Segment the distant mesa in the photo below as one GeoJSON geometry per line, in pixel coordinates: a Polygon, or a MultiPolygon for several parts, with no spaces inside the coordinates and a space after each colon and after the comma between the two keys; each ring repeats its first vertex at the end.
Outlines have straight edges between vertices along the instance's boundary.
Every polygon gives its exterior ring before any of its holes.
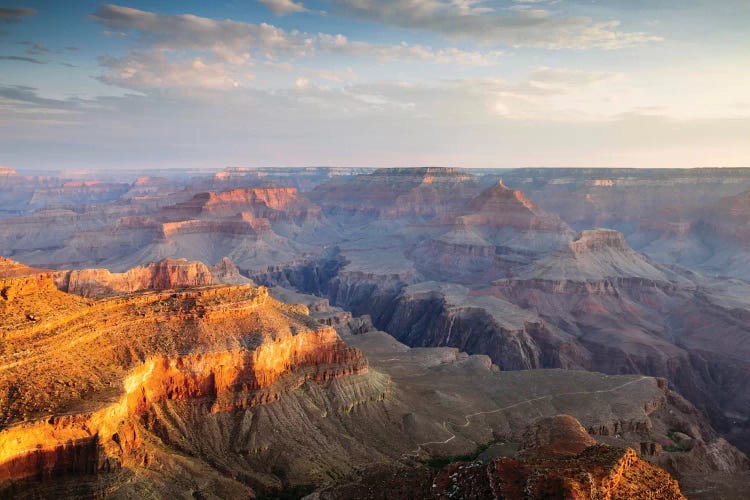
{"type": "Polygon", "coordinates": [[[467,225],[480,225],[496,227],[509,227],[524,230],[564,231],[568,227],[556,216],[548,213],[527,199],[522,192],[508,188],[499,180],[498,183],[482,192],[469,203],[468,213],[457,218],[457,222],[467,225]]]}
{"type": "Polygon", "coordinates": [[[673,273],[652,262],[645,256],[636,252],[627,243],[622,233],[607,229],[594,229],[578,232],[572,241],[561,249],[532,263],[524,271],[519,271],[514,278],[528,280],[536,279],[548,281],[593,281],[611,278],[632,278],[647,279],[666,283],[678,279],[673,273]]]}
{"type": "Polygon", "coordinates": [[[381,177],[409,179],[419,179],[422,183],[429,184],[435,182],[464,182],[477,180],[475,176],[467,173],[464,169],[444,167],[418,167],[416,168],[385,168],[377,169],[370,176],[376,178],[381,177]]]}

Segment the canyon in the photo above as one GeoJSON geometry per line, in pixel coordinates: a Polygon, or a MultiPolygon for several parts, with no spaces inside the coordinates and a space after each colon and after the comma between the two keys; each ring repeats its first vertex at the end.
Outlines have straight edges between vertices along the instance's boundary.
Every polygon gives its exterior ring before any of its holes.
{"type": "Polygon", "coordinates": [[[132,181],[27,177],[12,171],[0,175],[0,308],[2,344],[0,371],[0,493],[10,495],[112,496],[165,495],[254,496],[310,493],[313,498],[380,498],[367,492],[389,491],[389,498],[518,497],[518,491],[626,499],[646,490],[660,492],[658,498],[737,498],[750,481],[750,397],[743,384],[750,371],[750,286],[744,279],[748,174],[743,170],[652,171],[567,169],[480,171],[428,167],[393,169],[227,170],[203,177],[140,176],[132,181]],[[571,450],[539,445],[541,428],[559,428],[571,450]]]}

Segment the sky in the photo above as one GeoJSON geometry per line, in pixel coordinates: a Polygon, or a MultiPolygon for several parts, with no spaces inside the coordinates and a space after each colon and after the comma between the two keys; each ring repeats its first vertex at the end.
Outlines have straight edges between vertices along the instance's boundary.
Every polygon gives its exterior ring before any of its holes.
{"type": "Polygon", "coordinates": [[[750,0],[331,0],[125,1],[114,4],[86,1],[0,1],[0,164],[19,169],[62,169],[223,168],[229,166],[449,166],[472,167],[750,167],[750,0]]]}

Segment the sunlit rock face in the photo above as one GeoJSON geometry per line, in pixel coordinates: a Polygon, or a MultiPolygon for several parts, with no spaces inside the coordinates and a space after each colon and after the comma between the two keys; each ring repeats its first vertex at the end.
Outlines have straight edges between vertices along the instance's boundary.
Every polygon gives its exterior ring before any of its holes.
{"type": "Polygon", "coordinates": [[[88,269],[59,272],[56,277],[56,284],[60,289],[82,296],[100,296],[144,290],[180,288],[202,286],[214,284],[214,279],[208,266],[200,262],[181,259],[167,259],[142,267],[136,267],[124,273],[112,273],[106,269],[88,269]]]}
{"type": "Polygon", "coordinates": [[[191,291],[152,292],[91,301],[57,290],[52,275],[38,274],[0,279],[3,348],[0,363],[0,484],[13,489],[12,484],[25,478],[105,472],[149,460],[149,447],[144,444],[144,433],[160,433],[157,405],[184,402],[211,413],[244,411],[276,400],[307,383],[321,383],[367,373],[367,362],[359,350],[345,346],[334,330],[310,319],[304,306],[289,306],[270,298],[266,289],[249,286],[206,287],[191,291]]]}
{"type": "Polygon", "coordinates": [[[254,188],[252,189],[235,189],[219,193],[209,192],[197,194],[189,201],[164,209],[163,213],[169,217],[190,218],[202,216],[224,217],[246,212],[257,218],[263,218],[273,221],[282,219],[291,220],[302,220],[308,217],[315,218],[320,216],[320,210],[299,195],[296,188],[254,188]]]}

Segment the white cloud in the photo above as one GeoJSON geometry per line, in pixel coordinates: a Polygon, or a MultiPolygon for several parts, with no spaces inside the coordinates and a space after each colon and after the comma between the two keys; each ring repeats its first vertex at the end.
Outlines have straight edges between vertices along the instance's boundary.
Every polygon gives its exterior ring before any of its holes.
{"type": "MultiPolygon", "coordinates": [[[[171,61],[161,50],[143,53],[135,52],[124,58],[103,57],[99,60],[105,71],[99,79],[106,83],[137,90],[160,89],[199,89],[222,90],[236,88],[241,85],[241,78],[231,76],[232,72],[228,70],[226,63],[222,62],[207,62],[199,57],[187,60],[171,61]]],[[[245,74],[245,80],[252,80],[251,75],[245,74]]]]}
{"type": "Polygon", "coordinates": [[[265,5],[275,14],[281,16],[294,13],[306,12],[307,10],[302,3],[299,3],[292,0],[257,0],[261,3],[265,5]]]}
{"type": "Polygon", "coordinates": [[[610,86],[610,80],[570,71],[579,77],[565,77],[543,69],[535,77],[540,82],[561,86],[541,92],[529,85],[530,78],[514,81],[495,79],[454,80],[424,84],[400,82],[358,83],[336,88],[321,88],[312,83],[301,89],[292,84],[289,88],[264,91],[247,87],[223,94],[199,93],[172,95],[128,95],[85,102],[44,98],[28,87],[0,87],[0,145],[7,163],[51,168],[94,167],[153,168],[153,164],[178,167],[218,167],[229,164],[260,165],[363,165],[386,166],[422,164],[509,167],[526,165],[573,166],[697,166],[702,165],[746,166],[750,151],[750,115],[736,118],[678,118],[595,107],[600,114],[592,117],[584,99],[595,100],[591,89],[610,86]]]}
{"type": "Polygon", "coordinates": [[[356,57],[370,57],[383,62],[395,60],[417,60],[442,64],[452,64],[476,66],[488,66],[497,64],[502,55],[500,51],[483,52],[473,51],[467,51],[455,48],[435,49],[422,45],[412,45],[404,43],[398,44],[372,44],[364,42],[352,41],[342,35],[318,34],[317,39],[317,46],[324,51],[356,57]]]}
{"type": "Polygon", "coordinates": [[[295,31],[289,32],[266,23],[252,24],[228,20],[216,20],[188,14],[178,15],[164,15],[116,5],[103,5],[92,15],[93,19],[110,29],[127,32],[134,31],[138,34],[138,43],[151,49],[170,50],[190,50],[211,53],[230,64],[241,64],[249,60],[251,52],[271,58],[283,56],[304,56],[313,42],[310,37],[295,31]]]}
{"type": "Polygon", "coordinates": [[[105,57],[101,59],[106,72],[99,79],[106,83],[139,90],[168,87],[221,89],[236,87],[242,80],[235,75],[246,73],[243,67],[261,61],[280,66],[289,65],[289,61],[322,54],[336,54],[354,58],[368,58],[383,62],[402,60],[420,61],[438,64],[454,64],[472,66],[490,66],[498,63],[501,55],[499,51],[469,51],[451,47],[435,49],[429,46],[408,44],[375,44],[351,40],[344,36],[323,33],[311,34],[279,28],[265,23],[253,24],[227,20],[217,20],[190,15],[164,15],[116,5],[103,5],[92,15],[93,19],[110,29],[125,33],[135,33],[135,48],[124,57],[105,57]]]}
{"type": "MultiPolygon", "coordinates": [[[[651,42],[660,41],[661,37],[641,32],[619,31],[620,22],[616,20],[596,21],[586,16],[564,17],[554,16],[548,9],[532,8],[528,5],[519,5],[501,14],[486,6],[484,2],[477,0],[327,0],[341,13],[394,26],[431,31],[450,37],[470,39],[487,43],[507,45],[514,47],[529,47],[553,49],[583,49],[588,48],[615,49],[638,46],[651,42]]],[[[525,4],[540,4],[532,1],[525,4]]]]}

